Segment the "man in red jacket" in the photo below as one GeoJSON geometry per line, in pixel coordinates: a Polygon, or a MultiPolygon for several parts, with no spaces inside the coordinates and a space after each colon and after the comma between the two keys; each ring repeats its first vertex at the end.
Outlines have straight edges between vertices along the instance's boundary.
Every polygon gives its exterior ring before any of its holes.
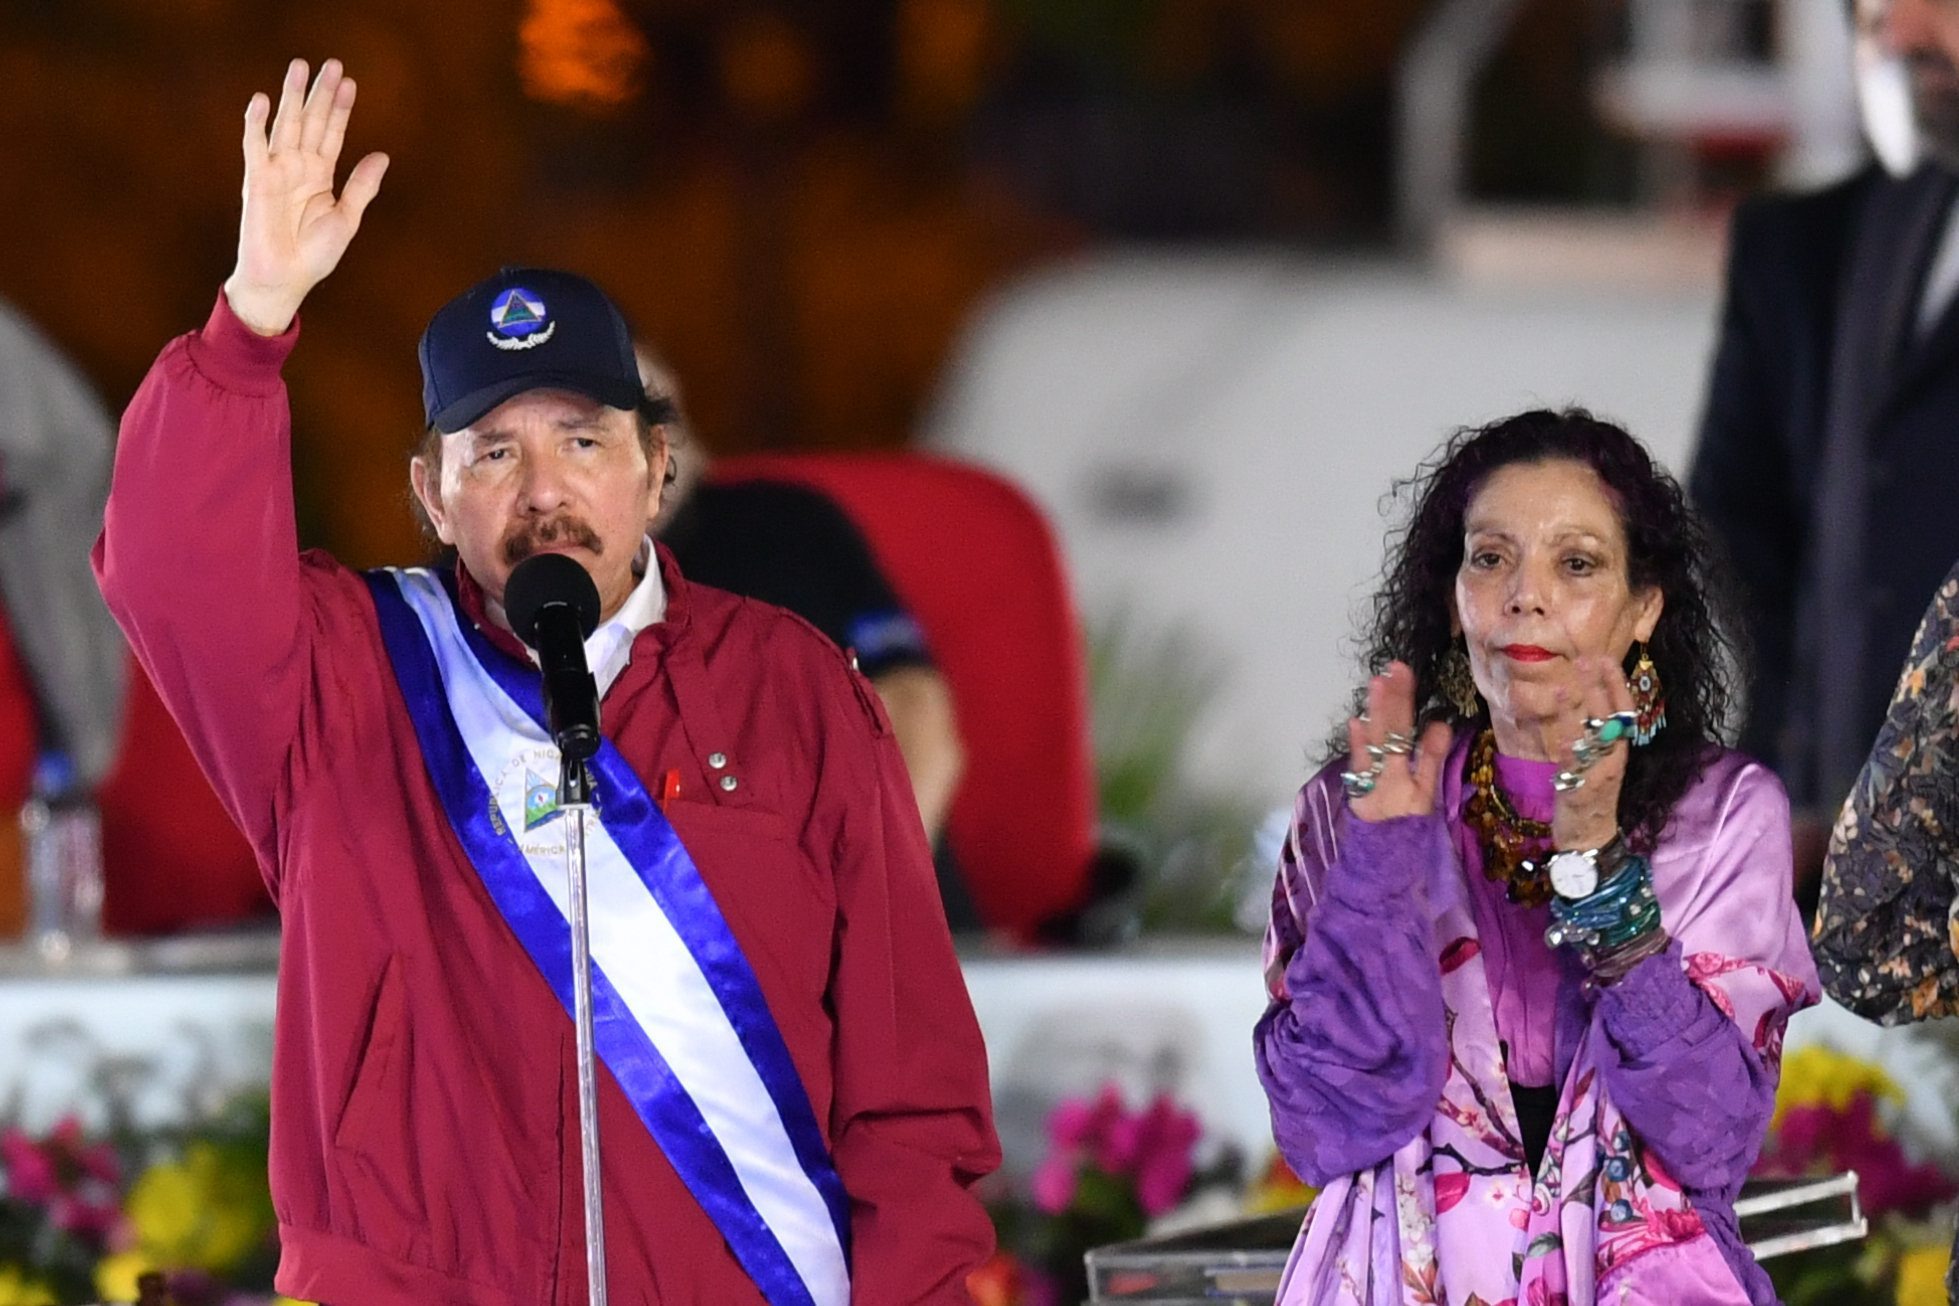
{"type": "Polygon", "coordinates": [[[274,115],[264,95],[247,108],[245,197],[237,265],[205,327],[167,347],[126,412],[96,572],[111,607],[255,852],[283,916],[271,1168],[285,1294],[347,1306],[556,1306],[586,1301],[569,958],[554,750],[540,722],[536,672],[503,617],[503,585],[519,560],[543,549],[570,554],[594,576],[603,610],[586,650],[601,690],[604,732],[590,850],[608,1289],[617,1302],[963,1302],[965,1274],[990,1253],[992,1231],[968,1187],[997,1164],[982,1045],[946,930],[907,777],[874,694],[821,634],[782,611],[689,583],[645,539],[668,463],[658,412],[642,412],[625,323],[595,286],[560,272],[515,269],[474,288],[438,312],[421,344],[431,441],[412,463],[413,489],[457,567],[358,574],[295,545],[283,366],[304,296],[339,263],[387,166],[371,154],[332,189],[355,87],[330,60],[307,95],[305,64],[294,61],[274,115]]]}

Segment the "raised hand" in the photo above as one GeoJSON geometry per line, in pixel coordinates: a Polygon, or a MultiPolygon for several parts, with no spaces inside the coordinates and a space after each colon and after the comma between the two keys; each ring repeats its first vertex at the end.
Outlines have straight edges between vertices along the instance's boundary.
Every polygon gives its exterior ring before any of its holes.
{"type": "Polygon", "coordinates": [[[337,60],[326,60],[308,95],[306,62],[296,59],[288,66],[277,109],[267,129],[270,100],[264,93],[253,94],[245,114],[243,203],[237,265],[223,287],[233,312],[253,330],[270,337],[287,330],[306,295],[337,266],[359,226],[363,212],[377,193],[389,160],[381,153],[368,154],[353,167],[337,199],[333,180],[357,89],[337,60]]]}
{"type": "Polygon", "coordinates": [[[1617,713],[1631,713],[1634,707],[1632,692],[1616,660],[1602,656],[1588,659],[1576,669],[1575,683],[1564,700],[1570,709],[1555,724],[1547,726],[1546,755],[1556,760],[1567,775],[1576,775],[1582,783],[1562,789],[1556,796],[1551,834],[1556,848],[1583,849],[1603,847],[1618,831],[1618,803],[1631,747],[1629,737],[1623,736],[1602,750],[1595,748],[1588,764],[1581,760],[1574,746],[1586,735],[1586,721],[1603,721],[1617,713]]]}
{"type": "Polygon", "coordinates": [[[1349,720],[1349,775],[1374,777],[1366,792],[1357,794],[1349,784],[1349,803],[1355,817],[1372,822],[1433,812],[1442,768],[1452,741],[1447,725],[1431,722],[1417,743],[1413,737],[1415,714],[1415,675],[1406,664],[1396,661],[1369,681],[1366,714],[1349,720]]]}

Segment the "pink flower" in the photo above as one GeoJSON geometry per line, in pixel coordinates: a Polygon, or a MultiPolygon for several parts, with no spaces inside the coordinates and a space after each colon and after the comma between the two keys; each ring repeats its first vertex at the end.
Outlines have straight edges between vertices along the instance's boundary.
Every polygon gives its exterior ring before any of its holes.
{"type": "Polygon", "coordinates": [[[1436,1175],[1434,1182],[1437,1214],[1448,1211],[1458,1204],[1467,1191],[1469,1184],[1469,1177],[1466,1172],[1457,1171],[1436,1175]]]}
{"type": "Polygon", "coordinates": [[[45,1203],[60,1190],[53,1160],[18,1128],[10,1127],[0,1133],[0,1173],[4,1173],[9,1194],[28,1203],[37,1204],[45,1203]]]}
{"type": "Polygon", "coordinates": [[[1105,1139],[1113,1125],[1122,1119],[1125,1113],[1118,1089],[1112,1084],[1107,1084],[1093,1103],[1079,1098],[1067,1099],[1058,1104],[1048,1118],[1048,1129],[1051,1145],[1058,1150],[1087,1150],[1095,1147],[1105,1139]]]}
{"type": "Polygon", "coordinates": [[[1820,1103],[1786,1109],[1763,1158],[1762,1172],[1780,1175],[1798,1175],[1819,1171],[1856,1170],[1860,1177],[1860,1195],[1865,1210],[1873,1215],[1896,1211],[1918,1216],[1959,1192],[1959,1188],[1935,1164],[1911,1164],[1900,1146],[1875,1119],[1875,1100],[1869,1092],[1859,1091],[1841,1111],[1820,1103]]]}
{"type": "Polygon", "coordinates": [[[1123,1125],[1127,1117],[1116,1087],[1107,1084],[1093,1102],[1080,1098],[1065,1099],[1052,1110],[1047,1122],[1051,1151],[1032,1177],[1032,1194],[1038,1207],[1053,1215],[1066,1209],[1074,1199],[1080,1166],[1091,1154],[1103,1169],[1116,1174],[1120,1168],[1110,1163],[1111,1138],[1123,1125]]]}
{"type": "Polygon", "coordinates": [[[120,1218],[120,1210],[111,1193],[106,1200],[92,1201],[72,1193],[58,1194],[49,1205],[49,1221],[58,1229],[92,1239],[104,1239],[116,1226],[120,1218]]]}
{"type": "Polygon", "coordinates": [[[1192,1151],[1201,1131],[1195,1114],[1177,1107],[1167,1095],[1159,1095],[1137,1121],[1132,1155],[1139,1203],[1151,1218],[1173,1209],[1185,1195],[1193,1170],[1192,1151]]]}
{"type": "Polygon", "coordinates": [[[1032,1189],[1037,1206],[1051,1214],[1064,1210],[1074,1201],[1081,1166],[1087,1162],[1111,1177],[1133,1179],[1138,1203],[1152,1217],[1174,1208],[1187,1190],[1193,1169],[1192,1150],[1200,1131],[1195,1115],[1176,1106],[1167,1095],[1159,1095],[1146,1109],[1133,1115],[1126,1110],[1117,1087],[1107,1084],[1092,1103],[1084,1099],[1063,1100],[1049,1115],[1048,1128],[1052,1151],[1033,1176],[1032,1189]]]}
{"type": "Polygon", "coordinates": [[[1047,1214],[1054,1215],[1065,1211],[1073,1201],[1078,1183],[1078,1159],[1074,1154],[1057,1151],[1050,1154],[1035,1171],[1030,1182],[1031,1194],[1037,1207],[1047,1214]]]}
{"type": "Polygon", "coordinates": [[[1793,1175],[1803,1173],[1824,1160],[1829,1141],[1841,1119],[1841,1114],[1824,1103],[1791,1106],[1786,1109],[1770,1143],[1768,1160],[1772,1169],[1793,1175]]]}
{"type": "Polygon", "coordinates": [[[73,1156],[85,1176],[106,1184],[115,1185],[120,1184],[122,1168],[119,1157],[112,1146],[104,1144],[78,1149],[73,1156]]]}

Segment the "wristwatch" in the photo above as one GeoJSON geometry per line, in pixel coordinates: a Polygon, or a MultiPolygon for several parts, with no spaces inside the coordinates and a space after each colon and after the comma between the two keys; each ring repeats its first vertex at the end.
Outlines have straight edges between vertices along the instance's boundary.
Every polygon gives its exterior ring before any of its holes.
{"type": "Polygon", "coordinates": [[[1587,897],[1596,890],[1600,878],[1597,864],[1598,850],[1556,851],[1546,865],[1551,888],[1560,896],[1569,900],[1587,897]]]}
{"type": "Polygon", "coordinates": [[[1551,887],[1559,896],[1568,899],[1582,899],[1595,892],[1601,880],[1618,869],[1624,860],[1623,838],[1616,834],[1613,839],[1596,849],[1556,851],[1547,861],[1546,870],[1551,887]]]}

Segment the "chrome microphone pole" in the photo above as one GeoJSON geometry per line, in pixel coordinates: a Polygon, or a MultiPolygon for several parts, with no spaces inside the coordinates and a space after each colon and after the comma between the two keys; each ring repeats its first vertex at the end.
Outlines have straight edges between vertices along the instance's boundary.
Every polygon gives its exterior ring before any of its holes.
{"type": "Polygon", "coordinates": [[[562,554],[546,552],[528,557],[514,567],[505,586],[504,605],[513,630],[537,653],[547,731],[560,752],[558,807],[567,817],[565,850],[571,938],[589,1306],[605,1306],[607,1298],[586,859],[586,828],[593,801],[593,779],[589,762],[600,751],[599,695],[583,646],[598,624],[602,606],[595,583],[581,564],[562,554]]]}
{"type": "Polygon", "coordinates": [[[560,809],[568,818],[565,847],[570,911],[580,1130],[583,1183],[586,1258],[589,1306],[607,1306],[602,1183],[593,1027],[588,901],[585,858],[586,821],[591,809],[591,775],[585,759],[567,752],[562,755],[560,809]]]}

